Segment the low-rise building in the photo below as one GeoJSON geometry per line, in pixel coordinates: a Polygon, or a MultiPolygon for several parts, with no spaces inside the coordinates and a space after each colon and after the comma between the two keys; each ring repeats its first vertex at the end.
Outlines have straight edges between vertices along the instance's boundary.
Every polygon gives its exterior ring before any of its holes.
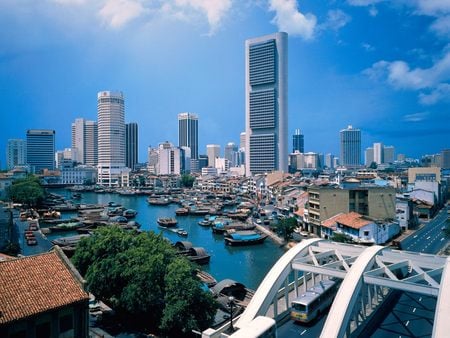
{"type": "Polygon", "coordinates": [[[83,279],[60,249],[56,247],[54,251],[32,256],[10,260],[0,261],[0,336],[5,338],[14,337],[88,337],[88,329],[89,325],[88,310],[89,294],[85,291],[83,279]]]}

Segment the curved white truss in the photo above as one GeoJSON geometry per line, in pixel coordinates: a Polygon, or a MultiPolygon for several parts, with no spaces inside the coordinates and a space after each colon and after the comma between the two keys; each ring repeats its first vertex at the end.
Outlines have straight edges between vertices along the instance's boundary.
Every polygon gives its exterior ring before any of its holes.
{"type": "Polygon", "coordinates": [[[361,255],[357,258],[344,279],[334,300],[320,337],[328,338],[329,337],[344,337],[346,328],[351,316],[351,311],[348,311],[353,308],[359,296],[360,290],[362,286],[364,272],[372,267],[377,254],[385,248],[381,246],[374,246],[366,248],[361,255]],[[342,310],[346,308],[346,312],[342,310]]]}
{"type": "Polygon", "coordinates": [[[293,260],[297,255],[310,246],[322,240],[323,239],[307,239],[309,240],[304,240],[289,250],[279,259],[266,276],[258,288],[249,304],[237,322],[235,326],[241,328],[249,323],[258,316],[264,316],[267,312],[271,304],[282,285],[292,270],[292,266],[291,264],[293,260]]]}
{"type": "Polygon", "coordinates": [[[450,257],[447,257],[445,265],[440,283],[440,288],[439,292],[436,306],[432,337],[444,337],[449,335],[450,329],[450,288],[445,286],[450,286],[450,257]]]}

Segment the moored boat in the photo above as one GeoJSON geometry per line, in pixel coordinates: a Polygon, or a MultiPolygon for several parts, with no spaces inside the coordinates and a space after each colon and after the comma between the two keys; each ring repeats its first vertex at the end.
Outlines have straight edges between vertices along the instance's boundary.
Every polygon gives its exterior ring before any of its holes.
{"type": "Polygon", "coordinates": [[[148,199],[147,197],[147,202],[151,205],[167,205],[171,203],[171,200],[167,198],[163,197],[156,197],[158,198],[153,197],[149,197],[148,199]]]}
{"type": "Polygon", "coordinates": [[[234,229],[230,229],[232,230],[227,230],[224,236],[225,243],[226,245],[237,246],[252,245],[259,244],[263,243],[267,236],[267,235],[257,231],[252,230],[238,231],[234,229]]]}
{"type": "Polygon", "coordinates": [[[189,209],[185,208],[178,208],[175,212],[177,216],[181,216],[188,215],[189,211],[189,209]]]}
{"type": "Polygon", "coordinates": [[[123,211],[123,216],[127,218],[133,218],[139,213],[135,210],[133,209],[125,209],[127,210],[123,211]]]}
{"type": "Polygon", "coordinates": [[[163,227],[173,227],[177,225],[178,221],[174,218],[164,217],[160,217],[162,218],[158,218],[157,221],[158,224],[163,227]]]}

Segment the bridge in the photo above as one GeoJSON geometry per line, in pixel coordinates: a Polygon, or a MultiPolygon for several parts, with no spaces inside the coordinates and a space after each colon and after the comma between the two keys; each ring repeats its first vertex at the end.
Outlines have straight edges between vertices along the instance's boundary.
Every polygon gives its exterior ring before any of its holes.
{"type": "MultiPolygon", "coordinates": [[[[432,337],[444,337],[450,330],[450,261],[450,257],[446,257],[429,254],[395,250],[380,246],[370,247],[332,242],[321,239],[311,239],[303,241],[285,253],[272,268],[261,283],[248,306],[242,314],[234,323],[234,329],[246,328],[257,316],[269,316],[280,322],[289,315],[291,300],[320,280],[334,278],[342,281],[321,332],[321,337],[343,337],[358,336],[387,299],[397,290],[435,297],[437,300],[433,325],[432,337]]],[[[216,330],[208,329],[202,333],[202,338],[209,338],[234,336],[230,333],[226,333],[229,328],[228,324],[216,330]]]]}

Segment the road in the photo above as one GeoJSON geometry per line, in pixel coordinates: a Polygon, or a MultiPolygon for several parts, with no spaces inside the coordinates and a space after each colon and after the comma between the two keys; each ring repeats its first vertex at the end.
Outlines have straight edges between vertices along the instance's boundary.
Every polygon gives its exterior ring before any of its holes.
{"type": "MultiPolygon", "coordinates": [[[[380,323],[376,325],[377,329],[373,332],[364,332],[365,336],[381,338],[392,337],[430,337],[432,332],[436,302],[436,298],[418,295],[411,293],[402,293],[392,309],[386,309],[386,314],[381,319],[380,323]]],[[[446,226],[448,216],[446,206],[431,220],[413,234],[403,240],[401,244],[403,250],[432,254],[436,254],[445,246],[448,241],[445,237],[441,227],[446,226]]],[[[326,315],[319,320],[311,325],[303,325],[297,324],[290,320],[278,328],[278,337],[282,338],[295,337],[319,337],[325,321],[326,315]]]]}

